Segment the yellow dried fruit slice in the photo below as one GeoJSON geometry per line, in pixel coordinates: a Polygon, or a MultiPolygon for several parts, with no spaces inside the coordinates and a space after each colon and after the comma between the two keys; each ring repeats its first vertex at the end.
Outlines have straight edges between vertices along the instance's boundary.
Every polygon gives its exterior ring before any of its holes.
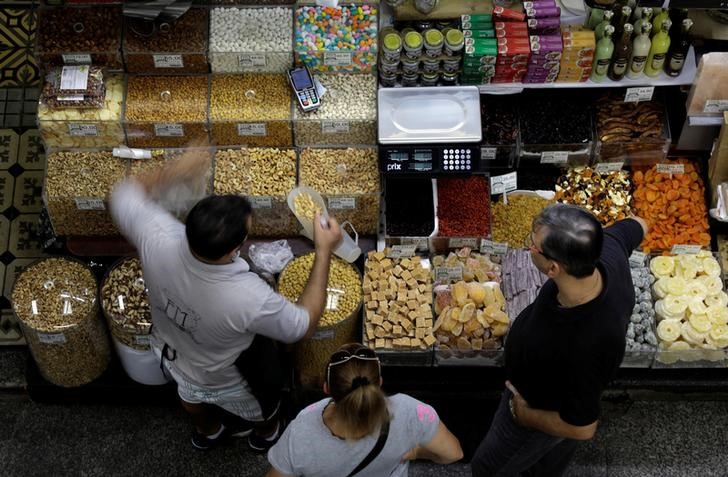
{"type": "Polygon", "coordinates": [[[728,296],[725,292],[721,291],[721,292],[706,297],[705,302],[709,306],[717,306],[724,307],[728,306],[728,296]]]}
{"type": "Polygon", "coordinates": [[[720,265],[716,259],[711,256],[711,257],[703,259],[702,262],[703,269],[705,274],[710,276],[719,277],[721,274],[721,269],[720,265]]]}
{"type": "Polygon", "coordinates": [[[698,281],[692,281],[687,284],[685,295],[695,298],[699,298],[701,301],[709,294],[706,286],[702,283],[698,281]]]}
{"type": "Polygon", "coordinates": [[[657,279],[653,286],[653,290],[658,298],[662,299],[668,294],[668,290],[667,286],[671,279],[670,277],[665,277],[657,279]]]}
{"type": "Polygon", "coordinates": [[[460,312],[458,319],[459,323],[468,323],[471,319],[475,317],[475,313],[476,309],[474,303],[469,303],[464,306],[460,312]]]}
{"type": "Polygon", "coordinates": [[[668,314],[679,315],[685,312],[688,306],[688,301],[685,297],[677,296],[671,294],[667,295],[663,301],[665,310],[668,314]]]}
{"type": "Polygon", "coordinates": [[[703,300],[699,298],[693,298],[689,300],[688,307],[692,315],[706,315],[708,307],[704,304],[703,300]]]}
{"type": "Polygon", "coordinates": [[[459,281],[453,285],[452,290],[452,295],[455,302],[458,306],[463,306],[468,298],[468,291],[467,284],[463,281],[459,281]]]}
{"type": "Polygon", "coordinates": [[[707,333],[704,334],[698,331],[688,322],[683,322],[680,327],[680,334],[683,339],[687,342],[694,345],[701,345],[704,341],[707,333]]]}
{"type": "Polygon", "coordinates": [[[712,323],[716,324],[728,324],[728,308],[723,307],[718,305],[712,305],[707,308],[706,314],[712,323]]]}
{"type": "Polygon", "coordinates": [[[660,322],[657,327],[657,334],[661,341],[672,342],[676,340],[680,335],[681,331],[680,324],[680,320],[665,319],[660,322]]]}
{"type": "Polygon", "coordinates": [[[668,346],[667,349],[671,351],[678,351],[687,350],[691,349],[690,344],[684,341],[678,340],[679,341],[675,341],[668,346]]]}
{"type": "Polygon", "coordinates": [[[467,283],[468,295],[473,302],[478,305],[482,305],[486,297],[486,292],[484,288],[480,283],[475,282],[467,283]]]}
{"type": "Polygon", "coordinates": [[[498,323],[492,327],[492,335],[495,337],[499,337],[504,336],[507,332],[508,328],[508,324],[498,323]]]}
{"type": "Polygon", "coordinates": [[[705,287],[707,291],[707,295],[714,295],[722,292],[723,288],[723,282],[719,276],[709,276],[704,280],[705,287]]]}
{"type": "Polygon", "coordinates": [[[674,259],[671,257],[662,256],[658,256],[653,258],[650,262],[650,271],[656,276],[662,277],[671,275],[674,269],[674,259]]]}
{"type": "Polygon", "coordinates": [[[687,282],[684,278],[680,277],[673,277],[668,280],[667,285],[667,289],[669,294],[676,295],[685,295],[687,287],[687,282]]]}
{"type": "Polygon", "coordinates": [[[701,333],[704,333],[710,331],[713,324],[707,314],[692,314],[688,320],[694,329],[701,333]]]}

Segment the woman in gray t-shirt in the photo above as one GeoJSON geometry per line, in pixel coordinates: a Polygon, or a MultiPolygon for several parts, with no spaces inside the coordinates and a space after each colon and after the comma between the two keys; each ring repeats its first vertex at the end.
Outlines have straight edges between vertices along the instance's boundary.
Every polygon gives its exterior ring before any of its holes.
{"type": "Polygon", "coordinates": [[[389,423],[388,435],[383,448],[371,462],[357,473],[356,477],[406,476],[408,472],[408,460],[427,459],[444,465],[462,459],[462,450],[456,437],[445,427],[432,407],[404,394],[388,397],[382,392],[379,360],[371,349],[359,344],[353,343],[345,345],[332,355],[327,366],[324,392],[332,397],[307,406],[291,423],[274,447],[269,450],[268,459],[272,466],[266,477],[306,476],[311,477],[347,477],[368,456],[378,441],[383,424],[389,423]]]}

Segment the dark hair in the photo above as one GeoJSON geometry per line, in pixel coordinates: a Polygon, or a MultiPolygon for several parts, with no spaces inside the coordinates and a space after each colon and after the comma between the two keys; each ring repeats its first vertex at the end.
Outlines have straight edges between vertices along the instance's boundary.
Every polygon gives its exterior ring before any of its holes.
{"type": "MultiPolygon", "coordinates": [[[[345,435],[341,436],[348,439],[357,439],[370,434],[379,429],[382,424],[389,420],[386,397],[380,386],[380,367],[377,361],[352,358],[341,364],[330,366],[328,377],[329,391],[336,405],[333,410],[337,420],[343,424],[345,435]]],[[[357,343],[349,343],[339,348],[354,353],[365,346],[357,343]]]]}
{"type": "Polygon", "coordinates": [[[199,257],[209,260],[217,260],[229,253],[242,243],[248,234],[247,221],[252,211],[250,202],[245,197],[237,195],[213,195],[200,200],[189,213],[186,220],[186,235],[191,251],[199,257]]]}
{"type": "Polygon", "coordinates": [[[593,273],[602,250],[603,240],[603,233],[602,226],[594,216],[586,210],[574,205],[560,204],[552,204],[544,209],[533,221],[533,230],[542,227],[546,228],[541,245],[544,256],[562,264],[569,275],[579,278],[587,277],[593,273]]]}

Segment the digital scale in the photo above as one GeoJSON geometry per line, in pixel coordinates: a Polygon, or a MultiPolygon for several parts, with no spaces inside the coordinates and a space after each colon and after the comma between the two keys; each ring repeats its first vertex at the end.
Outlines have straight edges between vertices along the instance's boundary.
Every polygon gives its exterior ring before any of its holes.
{"type": "Polygon", "coordinates": [[[386,88],[378,90],[378,105],[379,115],[378,130],[380,171],[385,174],[466,174],[483,171],[480,146],[482,135],[479,92],[476,86],[452,87],[386,88]]]}

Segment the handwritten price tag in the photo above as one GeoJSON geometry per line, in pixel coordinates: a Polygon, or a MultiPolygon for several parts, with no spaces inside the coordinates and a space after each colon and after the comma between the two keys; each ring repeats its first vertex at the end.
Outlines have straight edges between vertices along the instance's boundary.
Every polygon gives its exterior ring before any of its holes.
{"type": "Polygon", "coordinates": [[[352,63],[352,53],[348,52],[337,52],[326,51],[324,54],[324,66],[350,66],[352,63]]]}
{"type": "Polygon", "coordinates": [[[602,174],[618,171],[622,169],[624,165],[624,162],[610,162],[608,163],[600,163],[595,166],[595,172],[602,174]]]}
{"type": "Polygon", "coordinates": [[[508,248],[507,244],[488,240],[483,240],[481,244],[480,250],[482,254],[499,255],[505,255],[508,248]]]}
{"type": "Polygon", "coordinates": [[[669,174],[684,174],[684,164],[656,164],[656,170],[658,173],[669,174]]]}
{"type": "Polygon", "coordinates": [[[624,102],[636,102],[648,101],[652,100],[654,92],[654,87],[653,86],[649,87],[639,87],[627,88],[625,96],[624,102]]]}
{"type": "Polygon", "coordinates": [[[251,204],[251,208],[256,209],[272,209],[272,197],[260,196],[258,197],[249,197],[251,204]]]}
{"type": "Polygon", "coordinates": [[[238,136],[267,136],[267,129],[265,123],[237,123],[238,136]]]}
{"type": "Polygon", "coordinates": [[[423,251],[427,251],[429,248],[428,238],[401,238],[401,244],[406,245],[416,245],[416,250],[423,251]]]}
{"type": "Polygon", "coordinates": [[[36,334],[40,343],[46,344],[50,344],[54,345],[59,344],[65,344],[67,340],[63,333],[40,333],[40,332],[36,334]]]}
{"type": "Polygon", "coordinates": [[[328,200],[328,208],[332,210],[351,210],[356,208],[356,199],[353,197],[330,197],[328,200]]]}
{"type": "Polygon", "coordinates": [[[180,68],[184,67],[182,55],[153,55],[153,59],[155,68],[180,68]]]}
{"type": "Polygon", "coordinates": [[[321,123],[322,133],[328,134],[347,133],[350,131],[350,123],[347,121],[323,120],[321,123]]]}
{"type": "Polygon", "coordinates": [[[673,245],[671,252],[673,255],[690,254],[698,254],[701,250],[701,245],[673,245]]]}
{"type": "Polygon", "coordinates": [[[569,152],[567,151],[544,151],[541,155],[541,164],[564,164],[568,162],[569,152]]]}
{"type": "Polygon", "coordinates": [[[496,159],[497,153],[497,148],[493,147],[482,147],[481,150],[481,159],[485,161],[491,161],[496,159]]]}
{"type": "Polygon", "coordinates": [[[474,238],[452,238],[448,240],[448,248],[461,248],[468,247],[472,249],[478,248],[478,239],[474,238]]]}
{"type": "Polygon", "coordinates": [[[639,267],[644,266],[646,257],[646,254],[642,252],[636,251],[635,250],[629,258],[629,262],[631,266],[639,267]]]}
{"type": "Polygon", "coordinates": [[[463,279],[463,269],[460,267],[436,267],[435,270],[435,280],[438,282],[448,282],[452,281],[456,282],[463,279]]]}
{"type": "Polygon", "coordinates": [[[182,124],[154,124],[155,136],[160,137],[180,137],[184,136],[184,128],[182,124]]]}
{"type": "Polygon", "coordinates": [[[267,63],[267,59],[265,54],[261,53],[246,53],[238,55],[238,66],[244,69],[251,68],[266,67],[267,63]]]}
{"type": "Polygon", "coordinates": [[[517,189],[517,172],[514,171],[510,173],[502,175],[497,176],[493,176],[490,178],[491,194],[501,194],[512,191],[517,189]]]}
{"type": "Polygon", "coordinates": [[[74,198],[76,206],[78,210],[106,210],[105,204],[103,198],[85,198],[77,197],[74,198]]]}
{"type": "Polygon", "coordinates": [[[412,257],[415,253],[416,249],[416,245],[412,244],[402,244],[391,246],[387,255],[388,258],[395,258],[395,259],[412,257]]]}

